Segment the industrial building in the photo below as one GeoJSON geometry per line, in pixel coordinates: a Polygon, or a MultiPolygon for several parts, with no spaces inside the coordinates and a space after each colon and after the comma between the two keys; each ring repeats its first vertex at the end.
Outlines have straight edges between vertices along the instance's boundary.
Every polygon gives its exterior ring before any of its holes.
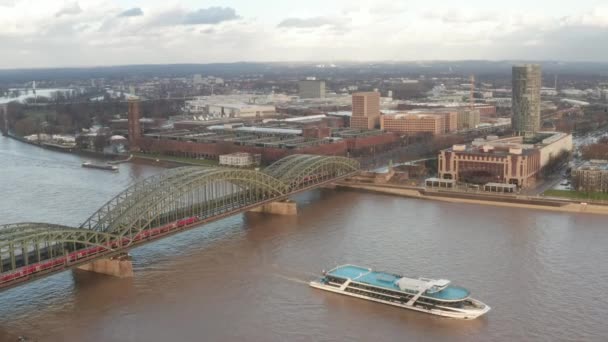
{"type": "Polygon", "coordinates": [[[140,125],[138,101],[132,101],[129,106],[129,139],[133,151],[140,151],[144,153],[173,155],[183,157],[219,160],[220,156],[236,153],[248,153],[252,155],[259,155],[262,163],[270,163],[291,154],[310,154],[347,156],[356,157],[389,150],[402,143],[398,135],[377,130],[345,128],[341,117],[323,115],[283,118],[238,120],[234,118],[196,121],[198,120],[175,121],[171,119],[173,128],[159,128],[152,130],[143,131],[140,125]]]}
{"type": "Polygon", "coordinates": [[[350,128],[363,129],[374,129],[379,124],[380,110],[380,93],[376,92],[360,92],[352,94],[352,115],[350,123],[350,128]]]}
{"type": "Polygon", "coordinates": [[[316,80],[303,80],[298,82],[299,96],[301,99],[318,98],[325,98],[326,92],[325,85],[325,81],[320,80],[316,80]]]}
{"type": "Polygon", "coordinates": [[[608,160],[590,160],[572,171],[572,185],[574,190],[589,192],[608,192],[608,160]]]}
{"type": "Polygon", "coordinates": [[[541,99],[540,95],[541,85],[541,70],[540,65],[532,64],[525,64],[527,65],[513,66],[512,71],[512,127],[517,134],[527,136],[531,136],[540,130],[541,124],[541,116],[540,109],[541,99]]]}
{"type": "Polygon", "coordinates": [[[198,130],[175,130],[163,132],[145,134],[137,140],[143,153],[157,153],[194,158],[217,159],[222,155],[240,152],[260,155],[263,163],[270,163],[291,154],[311,154],[326,155],[355,156],[374,151],[380,151],[394,147],[399,141],[398,136],[377,130],[335,129],[309,127],[304,129],[290,128],[275,128],[250,126],[230,127],[219,126],[198,130]]]}
{"type": "Polygon", "coordinates": [[[189,113],[194,120],[203,120],[227,118],[254,118],[267,117],[276,115],[276,111],[275,102],[287,101],[291,98],[285,96],[281,97],[278,95],[234,94],[232,95],[224,95],[202,96],[196,98],[185,102],[184,112],[189,113]]]}
{"type": "Polygon", "coordinates": [[[497,183],[514,184],[521,188],[533,187],[541,170],[553,157],[557,157],[562,151],[572,152],[572,135],[564,133],[546,132],[540,132],[535,142],[526,142],[522,136],[518,136],[501,139],[491,136],[484,139],[477,139],[470,145],[455,145],[451,148],[441,151],[438,157],[438,171],[441,179],[450,179],[470,183],[497,183]]]}

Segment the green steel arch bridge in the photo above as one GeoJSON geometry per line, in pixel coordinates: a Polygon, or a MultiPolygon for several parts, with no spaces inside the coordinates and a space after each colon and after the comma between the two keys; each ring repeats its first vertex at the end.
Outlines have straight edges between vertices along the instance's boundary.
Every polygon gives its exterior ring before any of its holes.
{"type": "Polygon", "coordinates": [[[181,167],[169,170],[136,183],[110,200],[78,227],[74,227],[45,223],[21,223],[0,225],[0,291],[103,258],[107,258],[125,253],[130,249],[206,223],[244,212],[268,203],[283,200],[294,194],[305,191],[354,175],[360,169],[357,161],[343,157],[304,155],[290,155],[261,170],[195,167],[181,167]]]}

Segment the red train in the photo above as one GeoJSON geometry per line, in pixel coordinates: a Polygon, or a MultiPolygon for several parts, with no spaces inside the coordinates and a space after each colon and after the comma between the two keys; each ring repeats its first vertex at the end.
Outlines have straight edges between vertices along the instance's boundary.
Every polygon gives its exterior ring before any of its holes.
{"type": "Polygon", "coordinates": [[[74,262],[89,258],[96,255],[129,243],[143,240],[155,236],[163,234],[182,227],[192,225],[201,219],[197,216],[193,216],[185,219],[179,220],[163,226],[143,231],[137,234],[132,240],[126,237],[119,241],[117,240],[105,243],[103,246],[95,246],[75,251],[67,255],[43,261],[39,263],[18,268],[12,273],[0,276],[0,285],[39,272],[55,268],[62,267],[74,262]]]}

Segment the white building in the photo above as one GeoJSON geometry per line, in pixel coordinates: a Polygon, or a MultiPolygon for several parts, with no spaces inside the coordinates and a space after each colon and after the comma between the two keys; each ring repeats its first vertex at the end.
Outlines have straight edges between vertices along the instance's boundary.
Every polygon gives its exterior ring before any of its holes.
{"type": "Polygon", "coordinates": [[[265,106],[242,104],[217,104],[213,105],[208,105],[208,113],[211,117],[218,118],[255,118],[271,116],[276,114],[276,108],[273,106],[265,106]]]}
{"type": "Polygon", "coordinates": [[[260,155],[255,155],[248,153],[237,152],[237,153],[228,154],[219,156],[219,164],[221,165],[235,167],[250,167],[255,165],[259,165],[260,159],[260,155]]]}
{"type": "Polygon", "coordinates": [[[279,95],[271,94],[267,95],[247,94],[237,94],[233,95],[224,95],[202,96],[195,98],[194,100],[186,101],[184,111],[188,114],[196,116],[203,116],[204,118],[257,117],[261,117],[270,116],[276,114],[276,110],[275,103],[286,100],[279,95]]]}
{"type": "Polygon", "coordinates": [[[539,145],[540,145],[540,157],[541,167],[545,166],[551,159],[559,156],[562,151],[573,152],[573,139],[572,135],[567,133],[553,132],[540,132],[540,134],[546,134],[550,136],[542,141],[539,145]]]}
{"type": "Polygon", "coordinates": [[[558,93],[557,89],[553,88],[542,87],[541,90],[541,96],[557,96],[558,94],[558,93]]]}

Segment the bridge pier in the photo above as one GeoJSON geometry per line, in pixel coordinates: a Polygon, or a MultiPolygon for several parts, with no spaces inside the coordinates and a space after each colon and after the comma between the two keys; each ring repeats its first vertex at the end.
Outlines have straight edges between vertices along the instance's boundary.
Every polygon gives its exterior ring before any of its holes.
{"type": "Polygon", "coordinates": [[[254,212],[269,214],[291,216],[296,216],[298,212],[297,211],[297,203],[290,200],[286,200],[284,201],[280,201],[268,203],[258,207],[249,211],[254,212]]]}
{"type": "Polygon", "coordinates": [[[126,278],[133,277],[133,270],[131,258],[128,254],[122,254],[109,258],[107,258],[96,260],[88,264],[83,265],[78,267],[78,269],[112,276],[120,278],[126,278]]]}

